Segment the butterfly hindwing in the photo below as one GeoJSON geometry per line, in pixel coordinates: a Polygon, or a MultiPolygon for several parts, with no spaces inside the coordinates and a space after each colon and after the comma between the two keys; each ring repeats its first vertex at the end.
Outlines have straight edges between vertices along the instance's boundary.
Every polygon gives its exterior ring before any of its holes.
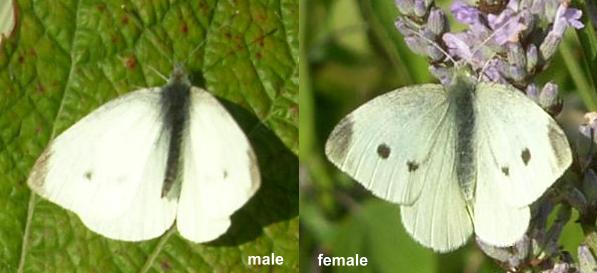
{"type": "Polygon", "coordinates": [[[109,238],[130,241],[144,240],[157,237],[172,225],[176,210],[176,200],[169,200],[159,197],[164,178],[167,147],[169,136],[163,134],[159,110],[159,88],[136,90],[107,103],[85,117],[54,139],[37,161],[29,178],[28,185],[38,194],[63,207],[75,212],[88,228],[109,238]]]}
{"type": "Polygon", "coordinates": [[[430,152],[433,153],[427,163],[429,165],[421,194],[414,204],[407,206],[401,206],[401,217],[406,230],[420,243],[440,252],[446,252],[457,248],[465,244],[473,231],[473,227],[467,206],[460,188],[455,164],[457,159],[455,144],[456,130],[452,121],[452,117],[449,117],[439,125],[437,132],[433,137],[437,140],[436,145],[432,146],[430,152]]]}
{"type": "MultiPolygon", "coordinates": [[[[473,218],[475,233],[482,241],[490,245],[503,247],[512,245],[517,241],[521,239],[526,231],[530,220],[530,210],[528,206],[513,206],[509,200],[510,197],[507,192],[500,188],[503,180],[501,170],[495,167],[493,163],[484,159],[484,153],[480,153],[478,157],[477,176],[474,206],[473,218]]],[[[485,147],[487,142],[483,143],[479,143],[479,147],[485,147]]]]}

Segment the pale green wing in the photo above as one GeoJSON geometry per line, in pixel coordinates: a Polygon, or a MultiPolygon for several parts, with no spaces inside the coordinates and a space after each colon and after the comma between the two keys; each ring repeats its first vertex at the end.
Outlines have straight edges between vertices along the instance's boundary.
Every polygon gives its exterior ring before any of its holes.
{"type": "Polygon", "coordinates": [[[477,86],[476,93],[476,112],[477,124],[475,136],[479,143],[483,143],[478,149],[478,163],[480,175],[487,175],[487,183],[495,183],[495,190],[501,192],[506,202],[517,207],[527,206],[543,194],[564,172],[572,162],[572,154],[564,132],[550,116],[531,100],[519,91],[506,85],[482,83],[477,86]],[[486,174],[490,169],[492,174],[486,174]]]}
{"type": "Polygon", "coordinates": [[[448,107],[447,97],[444,88],[440,85],[422,85],[405,87],[379,96],[361,106],[343,119],[332,132],[326,144],[326,154],[330,161],[380,198],[399,204],[411,204],[417,199],[425,182],[437,166],[430,166],[427,162],[429,157],[435,154],[432,150],[436,145],[439,125],[445,123],[448,107]]]}
{"type": "Polygon", "coordinates": [[[449,121],[441,124],[435,137],[438,141],[431,151],[431,155],[427,163],[429,167],[425,176],[426,183],[420,196],[412,206],[401,206],[402,221],[407,231],[421,244],[440,252],[446,252],[456,249],[464,244],[473,232],[473,228],[468,210],[458,183],[455,163],[456,159],[455,139],[456,135],[455,122],[449,121]]]}
{"type": "MultiPolygon", "coordinates": [[[[477,170],[477,177],[473,217],[475,233],[482,241],[490,245],[503,247],[514,245],[514,243],[522,238],[527,229],[530,218],[530,212],[528,206],[520,207],[512,205],[508,200],[511,197],[501,188],[502,174],[501,170],[495,166],[491,160],[487,160],[489,153],[489,145],[491,139],[480,139],[478,145],[480,149],[477,158],[478,165],[477,170]]],[[[502,149],[509,149],[505,147],[502,149]]]]}

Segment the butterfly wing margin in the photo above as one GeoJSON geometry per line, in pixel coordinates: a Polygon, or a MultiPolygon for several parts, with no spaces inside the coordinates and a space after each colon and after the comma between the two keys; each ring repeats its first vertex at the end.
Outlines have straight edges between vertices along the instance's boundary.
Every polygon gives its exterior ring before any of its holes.
{"type": "Polygon", "coordinates": [[[427,162],[428,168],[424,178],[426,182],[422,191],[415,203],[409,206],[405,205],[401,206],[401,218],[406,230],[418,242],[439,252],[446,252],[456,249],[466,243],[473,232],[473,227],[469,210],[459,186],[456,168],[456,132],[455,123],[446,121],[440,124],[438,132],[433,138],[441,141],[430,147],[432,154],[427,162]],[[444,142],[444,140],[454,140],[444,142]]]}
{"type": "Polygon", "coordinates": [[[478,162],[479,166],[490,166],[501,171],[501,177],[495,177],[495,181],[500,181],[500,185],[497,190],[503,191],[502,196],[508,196],[507,201],[517,207],[527,206],[543,194],[564,172],[572,162],[572,155],[568,141],[563,131],[559,126],[545,111],[519,91],[506,85],[487,83],[481,83],[477,86],[476,99],[478,107],[477,116],[479,127],[476,133],[478,139],[487,139],[488,143],[479,150],[479,154],[486,154],[491,156],[478,157],[482,160],[489,160],[493,162],[478,162]]]}
{"type": "Polygon", "coordinates": [[[45,198],[77,214],[86,226],[93,231],[109,238],[128,241],[136,241],[154,238],[160,235],[172,225],[175,217],[176,201],[161,199],[160,194],[165,172],[168,136],[161,136],[162,130],[159,109],[159,88],[134,91],[107,103],[83,118],[61,134],[51,142],[35,164],[29,177],[28,184],[33,191],[45,198]]]}
{"type": "Polygon", "coordinates": [[[182,184],[177,215],[177,227],[182,236],[194,242],[204,242],[213,240],[225,232],[230,225],[230,216],[253,196],[260,185],[260,174],[255,154],[247,138],[244,133],[224,107],[208,92],[193,86],[191,90],[191,107],[189,127],[184,144],[182,184]]]}
{"type": "Polygon", "coordinates": [[[326,143],[325,152],[329,160],[341,170],[349,175],[380,198],[393,202],[403,204],[412,204],[420,193],[425,181],[425,175],[430,171],[427,164],[419,164],[430,156],[429,152],[434,142],[433,136],[438,126],[446,117],[448,106],[446,93],[442,85],[430,84],[401,88],[376,97],[352,112],[338,123],[330,135],[326,143]],[[417,172],[408,171],[418,168],[417,172]]]}

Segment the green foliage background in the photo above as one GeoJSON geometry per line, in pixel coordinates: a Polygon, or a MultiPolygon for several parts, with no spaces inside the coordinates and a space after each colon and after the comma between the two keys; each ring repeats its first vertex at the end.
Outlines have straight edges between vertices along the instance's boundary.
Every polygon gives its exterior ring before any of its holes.
{"type": "Polygon", "coordinates": [[[0,47],[0,272],[264,272],[298,272],[298,32],[298,0],[221,1],[143,0],[71,0],[49,1],[19,0],[17,29],[0,47]],[[184,240],[172,229],[160,238],[140,243],[127,243],[108,240],[87,230],[75,215],[32,194],[25,184],[29,171],[37,157],[51,139],[100,105],[122,94],[143,87],[164,85],[164,80],[152,68],[168,76],[175,62],[182,62],[191,74],[193,84],[209,90],[222,101],[247,134],[257,152],[263,183],[257,195],[233,216],[231,229],[218,240],[205,244],[194,244],[184,240]],[[246,265],[248,255],[269,255],[273,252],[284,257],[285,265],[269,268],[246,265]]]}
{"type": "MultiPolygon", "coordinates": [[[[301,193],[300,200],[301,224],[300,252],[301,272],[407,272],[412,273],[503,272],[470,241],[467,246],[449,254],[436,254],[414,242],[404,230],[400,221],[399,207],[374,197],[362,187],[330,164],[323,153],[323,146],[330,132],[340,119],[360,105],[374,97],[402,86],[436,81],[429,76],[428,65],[424,58],[413,54],[404,44],[401,36],[393,25],[398,13],[393,0],[368,1],[364,0],[335,0],[313,1],[301,1],[301,60],[300,103],[301,107],[300,128],[301,193]],[[320,252],[328,256],[368,256],[370,263],[366,268],[318,268],[316,257],[320,252]]],[[[581,98],[589,108],[595,110],[595,70],[588,68],[597,64],[594,30],[585,15],[583,19],[588,27],[576,33],[570,30],[549,70],[540,76],[540,82],[552,80],[559,84],[562,96],[576,95],[581,98]]],[[[576,255],[576,248],[583,239],[581,228],[571,221],[566,227],[561,242],[565,249],[576,255]]],[[[435,1],[447,11],[452,1],[435,1]]],[[[576,6],[586,8],[582,1],[578,1],[576,6]]]]}

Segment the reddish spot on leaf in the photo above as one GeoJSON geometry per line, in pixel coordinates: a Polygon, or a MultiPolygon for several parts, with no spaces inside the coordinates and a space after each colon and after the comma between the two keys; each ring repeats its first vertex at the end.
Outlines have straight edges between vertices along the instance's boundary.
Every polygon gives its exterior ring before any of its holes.
{"type": "Polygon", "coordinates": [[[24,56],[23,55],[19,55],[17,59],[20,64],[23,64],[24,62],[24,56]]]}
{"type": "Polygon", "coordinates": [[[36,57],[37,55],[37,53],[35,49],[33,48],[32,47],[29,51],[29,55],[33,57],[36,57]]]}
{"type": "Polygon", "coordinates": [[[257,52],[255,55],[255,56],[257,60],[261,60],[262,59],[262,55],[261,52],[257,52]]]}
{"type": "Polygon", "coordinates": [[[266,16],[264,14],[260,13],[256,15],[256,21],[259,22],[264,22],[266,20],[266,16]]]}
{"type": "Polygon", "coordinates": [[[163,260],[162,262],[161,260],[160,266],[163,271],[170,271],[172,268],[170,264],[167,260],[163,260]]]}
{"type": "Polygon", "coordinates": [[[131,70],[134,70],[136,68],[137,64],[136,58],[134,56],[130,56],[126,58],[124,62],[126,67],[131,70]]]}
{"type": "Polygon", "coordinates": [[[127,25],[129,23],[129,19],[128,15],[123,15],[121,19],[122,24],[127,25]]]}
{"type": "Polygon", "coordinates": [[[116,34],[112,34],[111,37],[111,42],[115,44],[119,42],[119,40],[120,40],[118,35],[116,34]]]}
{"type": "Polygon", "coordinates": [[[260,35],[256,40],[258,45],[261,47],[264,47],[265,35],[260,35]]]}
{"type": "Polygon", "coordinates": [[[43,93],[41,94],[45,93],[46,89],[44,85],[38,82],[36,85],[36,91],[39,93],[43,93]]]}
{"type": "Polygon", "coordinates": [[[181,27],[181,31],[183,34],[187,34],[188,32],[188,26],[186,22],[184,21],[183,20],[181,27]]]}
{"type": "Polygon", "coordinates": [[[298,105],[294,105],[296,106],[292,106],[289,111],[290,111],[291,114],[294,119],[296,119],[297,118],[299,113],[299,109],[298,105]]]}
{"type": "Polygon", "coordinates": [[[203,12],[208,12],[209,10],[209,8],[207,4],[206,5],[203,1],[199,3],[199,9],[203,12]]]}
{"type": "Polygon", "coordinates": [[[98,11],[103,13],[106,9],[106,5],[102,3],[100,5],[99,3],[96,7],[98,11]]]}

